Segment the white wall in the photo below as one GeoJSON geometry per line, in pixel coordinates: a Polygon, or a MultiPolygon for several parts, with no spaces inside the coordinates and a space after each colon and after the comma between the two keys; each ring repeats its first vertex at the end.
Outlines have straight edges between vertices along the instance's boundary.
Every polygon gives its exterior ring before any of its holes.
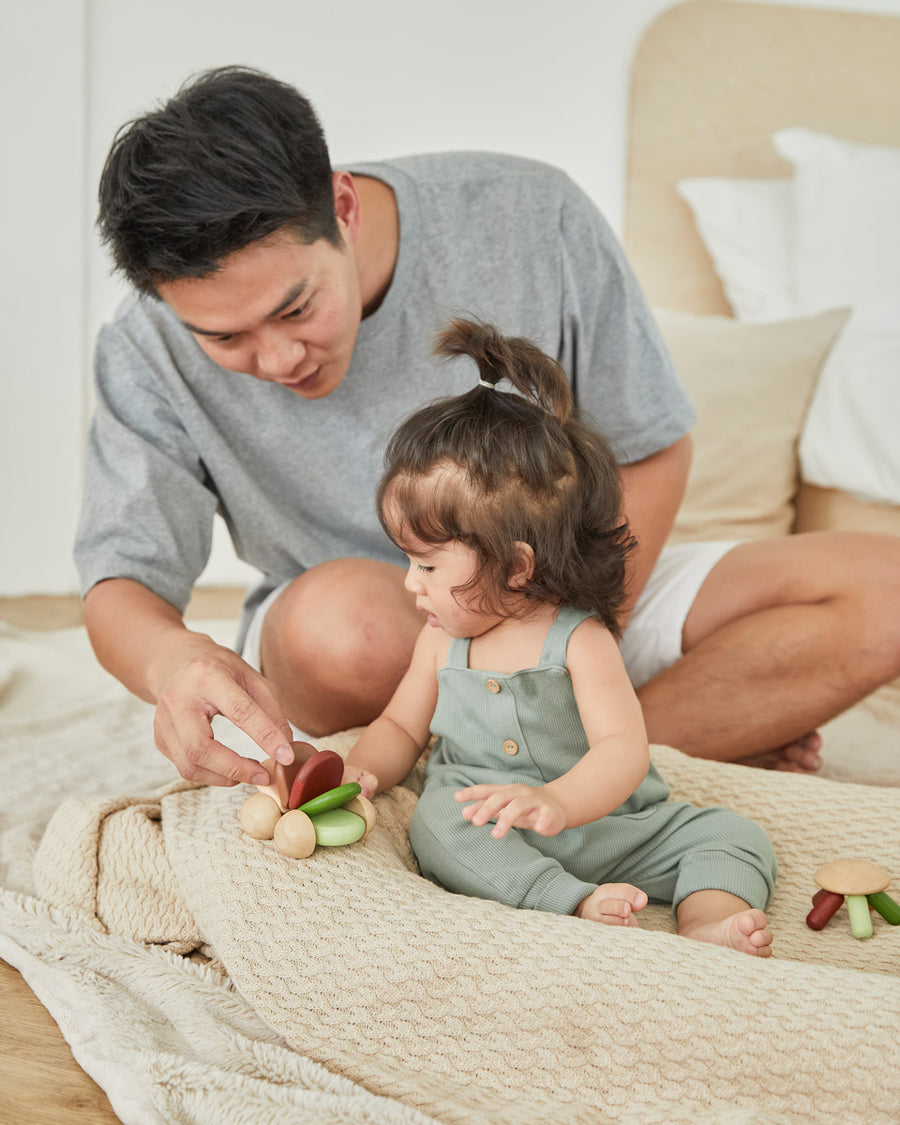
{"type": "MultiPolygon", "coordinates": [[[[0,596],[76,589],[71,544],[77,513],[82,442],[90,401],[89,357],[95,332],[122,294],[93,235],[96,180],[117,125],[173,92],[187,75],[212,65],[238,62],[258,66],[298,85],[317,105],[336,161],[449,148],[497,149],[531,155],[561,165],[596,199],[616,229],[621,229],[628,80],[632,57],[643,30],[673,0],[452,0],[349,0],[333,5],[315,0],[172,0],[32,0],[4,6],[0,18],[4,171],[2,179],[5,259],[0,290],[0,596]]],[[[205,582],[241,581],[251,573],[233,559],[220,534],[205,582]]],[[[822,2],[806,5],[900,14],[900,0],[822,2]]]]}
{"type": "Polygon", "coordinates": [[[86,49],[82,5],[64,0],[30,0],[26,3],[5,3],[0,11],[0,135],[3,139],[0,202],[3,230],[0,276],[0,595],[36,591],[61,591],[72,585],[70,556],[79,496],[79,472],[83,425],[84,366],[83,343],[87,320],[85,274],[85,118],[83,92],[86,49]]]}

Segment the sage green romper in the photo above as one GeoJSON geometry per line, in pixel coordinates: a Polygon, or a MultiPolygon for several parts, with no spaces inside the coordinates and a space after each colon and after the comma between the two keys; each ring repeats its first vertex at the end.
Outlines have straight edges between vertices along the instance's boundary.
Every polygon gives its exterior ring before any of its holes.
{"type": "Polygon", "coordinates": [[[764,909],[774,885],[777,863],[767,835],[751,820],[723,808],[699,809],[684,801],[668,802],[669,789],[653,765],[631,798],[605,817],[547,838],[529,830],[512,829],[500,841],[490,836],[491,824],[479,828],[464,820],[454,792],[472,784],[517,782],[541,786],[568,771],[588,750],[566,665],[567,644],[574,629],[591,614],[564,607],[550,628],[537,666],[508,675],[468,669],[469,639],[452,639],[446,663],[439,673],[439,695],[431,730],[438,738],[426,768],[426,784],[409,826],[411,841],[424,876],[452,891],[516,906],[569,914],[602,882],[628,882],[644,890],[652,901],[674,904],[700,888],[727,890],[754,906],[764,909]]]}

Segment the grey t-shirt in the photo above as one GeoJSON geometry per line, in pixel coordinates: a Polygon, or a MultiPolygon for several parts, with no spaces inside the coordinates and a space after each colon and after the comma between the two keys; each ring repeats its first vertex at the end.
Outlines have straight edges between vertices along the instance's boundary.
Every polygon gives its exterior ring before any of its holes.
{"type": "Polygon", "coordinates": [[[400,223],[399,255],[390,287],[379,309],[362,321],[348,374],[332,395],[306,401],[286,388],[228,371],[210,360],[165,304],[145,297],[128,300],[99,335],[96,353],[96,408],[89,439],[84,500],[75,553],[84,592],[106,577],[134,578],[183,611],[209,555],[214,512],[223,515],[239,557],[259,569],[263,580],[248,600],[248,610],[278,584],[323,561],[349,555],[402,562],[375,517],[374,496],[387,437],[404,417],[425,402],[470,388],[478,374],[466,359],[440,363],[432,355],[435,334],[453,315],[472,314],[511,334],[527,336],[562,363],[570,376],[578,403],[604,431],[623,463],[643,459],[686,434],[695,418],[621,249],[597,209],[563,172],[532,161],[492,154],[456,153],[403,158],[348,169],[386,182],[396,194],[400,223]]]}

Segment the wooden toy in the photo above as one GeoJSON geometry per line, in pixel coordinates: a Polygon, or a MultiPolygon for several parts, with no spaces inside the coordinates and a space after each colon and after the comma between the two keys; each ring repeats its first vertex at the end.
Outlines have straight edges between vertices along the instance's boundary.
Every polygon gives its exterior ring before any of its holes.
{"type": "Polygon", "coordinates": [[[309,743],[293,743],[296,761],[287,767],[268,758],[261,763],[272,778],[270,784],[259,786],[243,805],[239,818],[242,829],[254,839],[273,840],[279,851],[292,858],[306,858],[319,846],[345,846],[365,837],[375,825],[376,816],[373,804],[361,794],[361,787],[356,783],[341,784],[344,766],[340,756],[330,751],[317,751],[309,743]]]}
{"type": "Polygon", "coordinates": [[[241,826],[247,834],[257,839],[272,839],[278,822],[282,816],[282,810],[268,793],[258,792],[248,798],[242,808],[240,815],[241,826]]]}
{"type": "Polygon", "coordinates": [[[343,776],[344,764],[340,756],[332,751],[318,751],[308,758],[297,772],[290,790],[288,809],[295,809],[313,798],[340,785],[343,776]]]}
{"type": "Polygon", "coordinates": [[[823,865],[815,874],[815,881],[821,889],[813,896],[813,906],[806,918],[807,925],[814,930],[822,930],[846,899],[852,935],[860,940],[870,938],[873,933],[870,908],[875,910],[892,925],[900,924],[900,904],[884,892],[892,880],[888,870],[868,861],[856,859],[841,859],[823,865]]]}
{"type": "Polygon", "coordinates": [[[312,854],[317,842],[315,829],[309,816],[298,810],[292,810],[281,817],[275,827],[274,832],[275,845],[281,853],[293,858],[305,858],[312,854]]]}
{"type": "Polygon", "coordinates": [[[345,846],[358,840],[366,833],[366,823],[360,816],[341,808],[335,808],[309,819],[313,825],[317,843],[326,846],[345,846]]]}
{"type": "Polygon", "coordinates": [[[260,763],[270,775],[271,781],[269,785],[257,786],[259,791],[268,794],[284,813],[288,810],[292,787],[297,775],[306,762],[319,752],[310,744],[305,742],[293,742],[294,760],[289,766],[267,758],[260,763]]]}

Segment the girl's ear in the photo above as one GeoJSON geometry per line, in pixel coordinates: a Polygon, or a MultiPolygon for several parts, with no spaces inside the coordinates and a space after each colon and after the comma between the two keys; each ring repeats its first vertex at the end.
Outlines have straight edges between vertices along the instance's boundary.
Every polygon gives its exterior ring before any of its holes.
{"type": "Polygon", "coordinates": [[[512,572],[509,577],[509,587],[519,589],[523,587],[529,582],[533,575],[535,567],[535,557],[533,548],[527,543],[520,541],[515,542],[515,560],[512,572]]]}

